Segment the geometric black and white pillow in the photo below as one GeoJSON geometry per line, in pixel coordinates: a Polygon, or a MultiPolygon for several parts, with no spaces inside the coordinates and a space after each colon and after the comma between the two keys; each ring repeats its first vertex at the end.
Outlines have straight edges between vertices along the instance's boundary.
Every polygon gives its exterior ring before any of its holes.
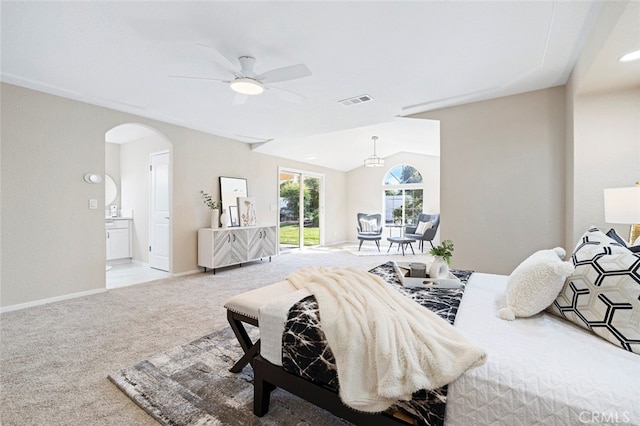
{"type": "Polygon", "coordinates": [[[590,228],[582,237],[573,252],[572,259],[576,270],[567,278],[563,287],[553,304],[548,308],[549,312],[566,319],[629,351],[640,354],[640,254],[635,254],[608,237],[597,228],[590,228]]]}

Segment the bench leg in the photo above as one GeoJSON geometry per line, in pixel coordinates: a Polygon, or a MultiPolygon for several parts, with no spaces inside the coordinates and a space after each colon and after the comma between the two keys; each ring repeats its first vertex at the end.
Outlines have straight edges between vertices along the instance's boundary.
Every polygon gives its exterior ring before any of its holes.
{"type": "Polygon", "coordinates": [[[252,363],[253,358],[259,353],[260,343],[259,338],[255,343],[251,341],[244,327],[241,317],[233,312],[228,310],[227,313],[227,319],[234,333],[244,352],[244,355],[234,364],[230,370],[231,372],[236,373],[240,372],[247,364],[252,363]]]}
{"type": "Polygon", "coordinates": [[[232,367],[229,371],[233,373],[238,373],[248,364],[252,364],[254,357],[259,354],[260,346],[260,340],[258,339],[249,349],[232,367]]]}

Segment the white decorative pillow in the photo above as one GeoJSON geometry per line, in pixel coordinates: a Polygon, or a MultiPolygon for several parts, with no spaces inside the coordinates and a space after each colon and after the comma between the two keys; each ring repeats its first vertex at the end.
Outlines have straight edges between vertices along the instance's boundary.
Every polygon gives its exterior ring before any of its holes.
{"type": "Polygon", "coordinates": [[[523,261],[512,273],[509,277],[507,286],[506,297],[507,307],[498,311],[498,317],[507,320],[513,320],[517,317],[527,317],[537,314],[551,305],[562,288],[566,277],[574,271],[574,265],[570,262],[565,262],[561,259],[567,254],[564,249],[559,247],[549,250],[541,250],[536,252],[523,261]]]}
{"type": "Polygon", "coordinates": [[[597,228],[593,227],[583,234],[572,255],[575,271],[567,279],[557,298],[549,308],[549,312],[576,324],[628,351],[640,354],[640,254],[634,254],[608,237],[597,228]]]}
{"type": "Polygon", "coordinates": [[[367,232],[373,233],[378,231],[377,220],[375,219],[369,219],[371,220],[364,219],[360,219],[360,223],[361,231],[366,233],[367,232]]]}
{"type": "Polygon", "coordinates": [[[425,222],[419,221],[415,231],[415,234],[420,234],[420,235],[424,234],[424,232],[432,227],[432,222],[430,221],[425,222]]]}

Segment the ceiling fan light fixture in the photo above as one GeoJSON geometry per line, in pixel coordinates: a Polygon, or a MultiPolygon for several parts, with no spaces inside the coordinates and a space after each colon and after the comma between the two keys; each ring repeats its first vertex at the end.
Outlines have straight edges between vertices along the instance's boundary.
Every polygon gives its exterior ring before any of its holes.
{"type": "Polygon", "coordinates": [[[372,156],[370,156],[364,160],[364,166],[367,167],[383,167],[384,165],[384,159],[381,158],[376,155],[376,143],[378,139],[377,135],[372,137],[372,138],[374,145],[374,151],[372,156]]]}
{"type": "Polygon", "coordinates": [[[264,92],[264,88],[262,84],[258,81],[254,79],[245,77],[243,78],[238,78],[232,81],[230,84],[231,89],[238,93],[246,95],[256,95],[260,94],[264,92]]]}
{"type": "Polygon", "coordinates": [[[636,50],[628,53],[624,55],[617,60],[620,62],[631,62],[640,59],[640,50],[636,50]]]}

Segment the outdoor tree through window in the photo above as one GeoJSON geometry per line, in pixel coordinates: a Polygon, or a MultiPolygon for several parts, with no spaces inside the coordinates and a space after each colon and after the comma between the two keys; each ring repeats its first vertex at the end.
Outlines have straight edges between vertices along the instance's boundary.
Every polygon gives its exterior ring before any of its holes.
{"type": "Polygon", "coordinates": [[[417,169],[408,165],[399,165],[390,170],[385,176],[384,182],[385,220],[385,224],[407,225],[416,224],[417,220],[418,214],[422,212],[423,204],[423,181],[422,176],[417,169]]]}

